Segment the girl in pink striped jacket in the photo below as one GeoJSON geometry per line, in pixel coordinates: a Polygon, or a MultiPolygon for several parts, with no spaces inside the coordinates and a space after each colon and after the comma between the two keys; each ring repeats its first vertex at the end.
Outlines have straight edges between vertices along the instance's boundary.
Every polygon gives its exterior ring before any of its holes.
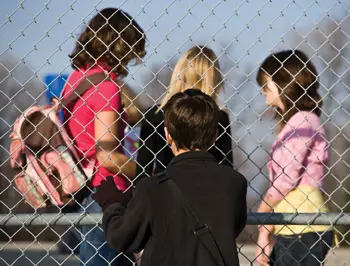
{"type": "MultiPolygon", "coordinates": [[[[263,63],[258,71],[257,80],[266,99],[266,105],[276,108],[276,117],[279,122],[279,131],[278,136],[272,147],[271,156],[267,166],[271,185],[259,207],[257,212],[272,212],[303,213],[328,212],[322,192],[324,171],[328,158],[328,143],[326,139],[324,129],[319,119],[322,101],[318,91],[319,84],[315,67],[303,52],[296,50],[289,50],[270,55],[263,63]]],[[[262,266],[272,265],[279,266],[308,265],[306,266],[322,265],[326,255],[333,241],[333,235],[332,228],[325,226],[304,226],[299,225],[279,226],[266,225],[259,227],[256,257],[258,263],[262,266]]]]}

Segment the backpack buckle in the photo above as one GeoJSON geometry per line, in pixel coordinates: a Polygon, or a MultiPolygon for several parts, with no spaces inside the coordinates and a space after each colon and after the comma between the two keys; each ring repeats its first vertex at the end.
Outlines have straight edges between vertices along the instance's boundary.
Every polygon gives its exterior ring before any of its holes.
{"type": "Polygon", "coordinates": [[[194,229],[194,235],[197,236],[201,235],[205,233],[208,233],[209,232],[209,228],[207,224],[202,224],[204,225],[201,225],[194,229]]]}

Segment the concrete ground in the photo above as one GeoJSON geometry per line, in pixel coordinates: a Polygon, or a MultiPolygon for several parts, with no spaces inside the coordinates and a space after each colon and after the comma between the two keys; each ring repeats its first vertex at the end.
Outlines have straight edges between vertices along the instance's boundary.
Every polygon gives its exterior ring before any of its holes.
{"type": "MultiPolygon", "coordinates": [[[[37,243],[33,244],[25,242],[11,243],[0,243],[0,265],[23,266],[31,265],[48,266],[62,265],[65,266],[76,266],[80,264],[77,256],[72,254],[70,255],[64,255],[58,254],[57,246],[53,243],[49,242],[37,243]]],[[[350,265],[350,248],[338,248],[329,252],[325,266],[343,266],[350,265]]],[[[241,266],[258,265],[255,263],[250,263],[254,260],[255,254],[255,247],[252,245],[243,245],[241,251],[244,255],[240,254],[240,258],[241,266]]]]}
{"type": "MultiPolygon", "coordinates": [[[[350,266],[350,248],[337,248],[333,250],[332,250],[328,253],[326,261],[325,266],[350,266]]],[[[250,244],[248,245],[244,245],[241,249],[241,253],[245,254],[244,255],[240,254],[240,262],[241,266],[245,266],[258,265],[258,264],[254,262],[252,264],[251,261],[254,261],[255,257],[255,246],[250,244]]]]}
{"type": "Polygon", "coordinates": [[[58,254],[57,250],[57,246],[53,243],[48,243],[46,242],[40,243],[20,242],[5,244],[7,243],[0,243],[0,265],[23,266],[31,265],[50,266],[60,265],[69,266],[75,266],[79,265],[78,258],[74,255],[62,255],[58,254]]]}

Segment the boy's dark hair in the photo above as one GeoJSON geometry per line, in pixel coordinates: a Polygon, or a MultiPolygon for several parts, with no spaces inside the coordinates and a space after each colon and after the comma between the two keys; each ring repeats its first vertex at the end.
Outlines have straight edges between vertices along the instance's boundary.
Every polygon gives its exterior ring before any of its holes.
{"type": "Polygon", "coordinates": [[[75,48],[70,56],[72,63],[72,68],[77,69],[90,67],[96,64],[98,60],[112,68],[112,71],[121,76],[126,76],[128,72],[127,69],[127,65],[129,61],[137,57],[141,58],[146,54],[145,47],[146,36],[144,32],[137,22],[127,13],[117,8],[106,8],[98,12],[92,19],[91,19],[86,27],[77,40],[75,48]]]}
{"type": "Polygon", "coordinates": [[[215,141],[218,128],[219,114],[220,111],[213,98],[197,89],[189,89],[184,92],[177,93],[170,98],[164,108],[164,123],[167,128],[169,133],[173,139],[177,148],[182,149],[197,150],[195,149],[205,150],[209,148],[215,141]]]}

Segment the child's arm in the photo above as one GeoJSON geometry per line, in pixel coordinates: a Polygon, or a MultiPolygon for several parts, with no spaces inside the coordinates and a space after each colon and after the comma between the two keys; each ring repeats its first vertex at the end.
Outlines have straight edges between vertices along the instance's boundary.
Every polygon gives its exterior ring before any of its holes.
{"type": "MultiPolygon", "coordinates": [[[[158,142],[159,135],[157,129],[161,124],[163,120],[161,110],[159,114],[154,112],[158,109],[156,108],[150,108],[145,115],[145,119],[142,120],[140,134],[140,146],[138,150],[137,159],[136,176],[138,179],[142,175],[149,177],[153,174],[154,163],[156,159],[156,156],[164,146],[160,146],[158,142]]],[[[166,145],[165,141],[163,145],[166,145]]]]}
{"type": "Polygon", "coordinates": [[[119,82],[120,83],[119,85],[121,89],[122,94],[121,97],[122,103],[126,112],[128,116],[128,121],[127,121],[130,126],[133,126],[137,124],[142,118],[142,109],[140,105],[139,99],[137,96],[126,83],[123,83],[119,82]]]}
{"type": "Polygon", "coordinates": [[[146,196],[142,188],[137,188],[135,193],[127,207],[125,207],[119,203],[115,203],[107,207],[103,215],[103,225],[107,242],[109,246],[123,252],[138,252],[144,249],[146,243],[151,235],[149,212],[146,196]]]}
{"type": "Polygon", "coordinates": [[[233,140],[231,133],[231,127],[229,117],[229,116],[225,111],[225,114],[221,122],[221,127],[219,124],[219,131],[220,133],[220,128],[222,128],[221,144],[219,148],[224,154],[224,158],[223,165],[230,166],[228,167],[233,167],[233,148],[232,144],[233,140]]]}
{"type": "Polygon", "coordinates": [[[242,185],[240,191],[241,191],[239,201],[240,199],[240,205],[238,209],[238,215],[237,224],[235,232],[236,232],[236,238],[242,232],[246,224],[247,216],[247,203],[246,199],[247,195],[247,182],[245,178],[246,177],[241,176],[242,178],[242,185]]]}
{"type": "Polygon", "coordinates": [[[217,138],[214,147],[213,147],[209,150],[214,156],[219,163],[226,166],[233,167],[233,151],[232,143],[233,141],[231,133],[231,128],[228,114],[226,112],[222,111],[221,111],[220,115],[221,114],[218,127],[217,138]]]}
{"type": "Polygon", "coordinates": [[[107,242],[110,247],[122,252],[138,252],[142,250],[147,242],[151,234],[150,225],[150,214],[148,200],[145,189],[142,185],[142,183],[138,185],[129,203],[124,200],[124,194],[116,189],[111,192],[111,183],[108,187],[105,180],[104,183],[102,182],[101,188],[99,187],[93,197],[101,206],[103,210],[103,226],[107,242]],[[105,198],[110,198],[110,200],[106,200],[105,198]]]}

